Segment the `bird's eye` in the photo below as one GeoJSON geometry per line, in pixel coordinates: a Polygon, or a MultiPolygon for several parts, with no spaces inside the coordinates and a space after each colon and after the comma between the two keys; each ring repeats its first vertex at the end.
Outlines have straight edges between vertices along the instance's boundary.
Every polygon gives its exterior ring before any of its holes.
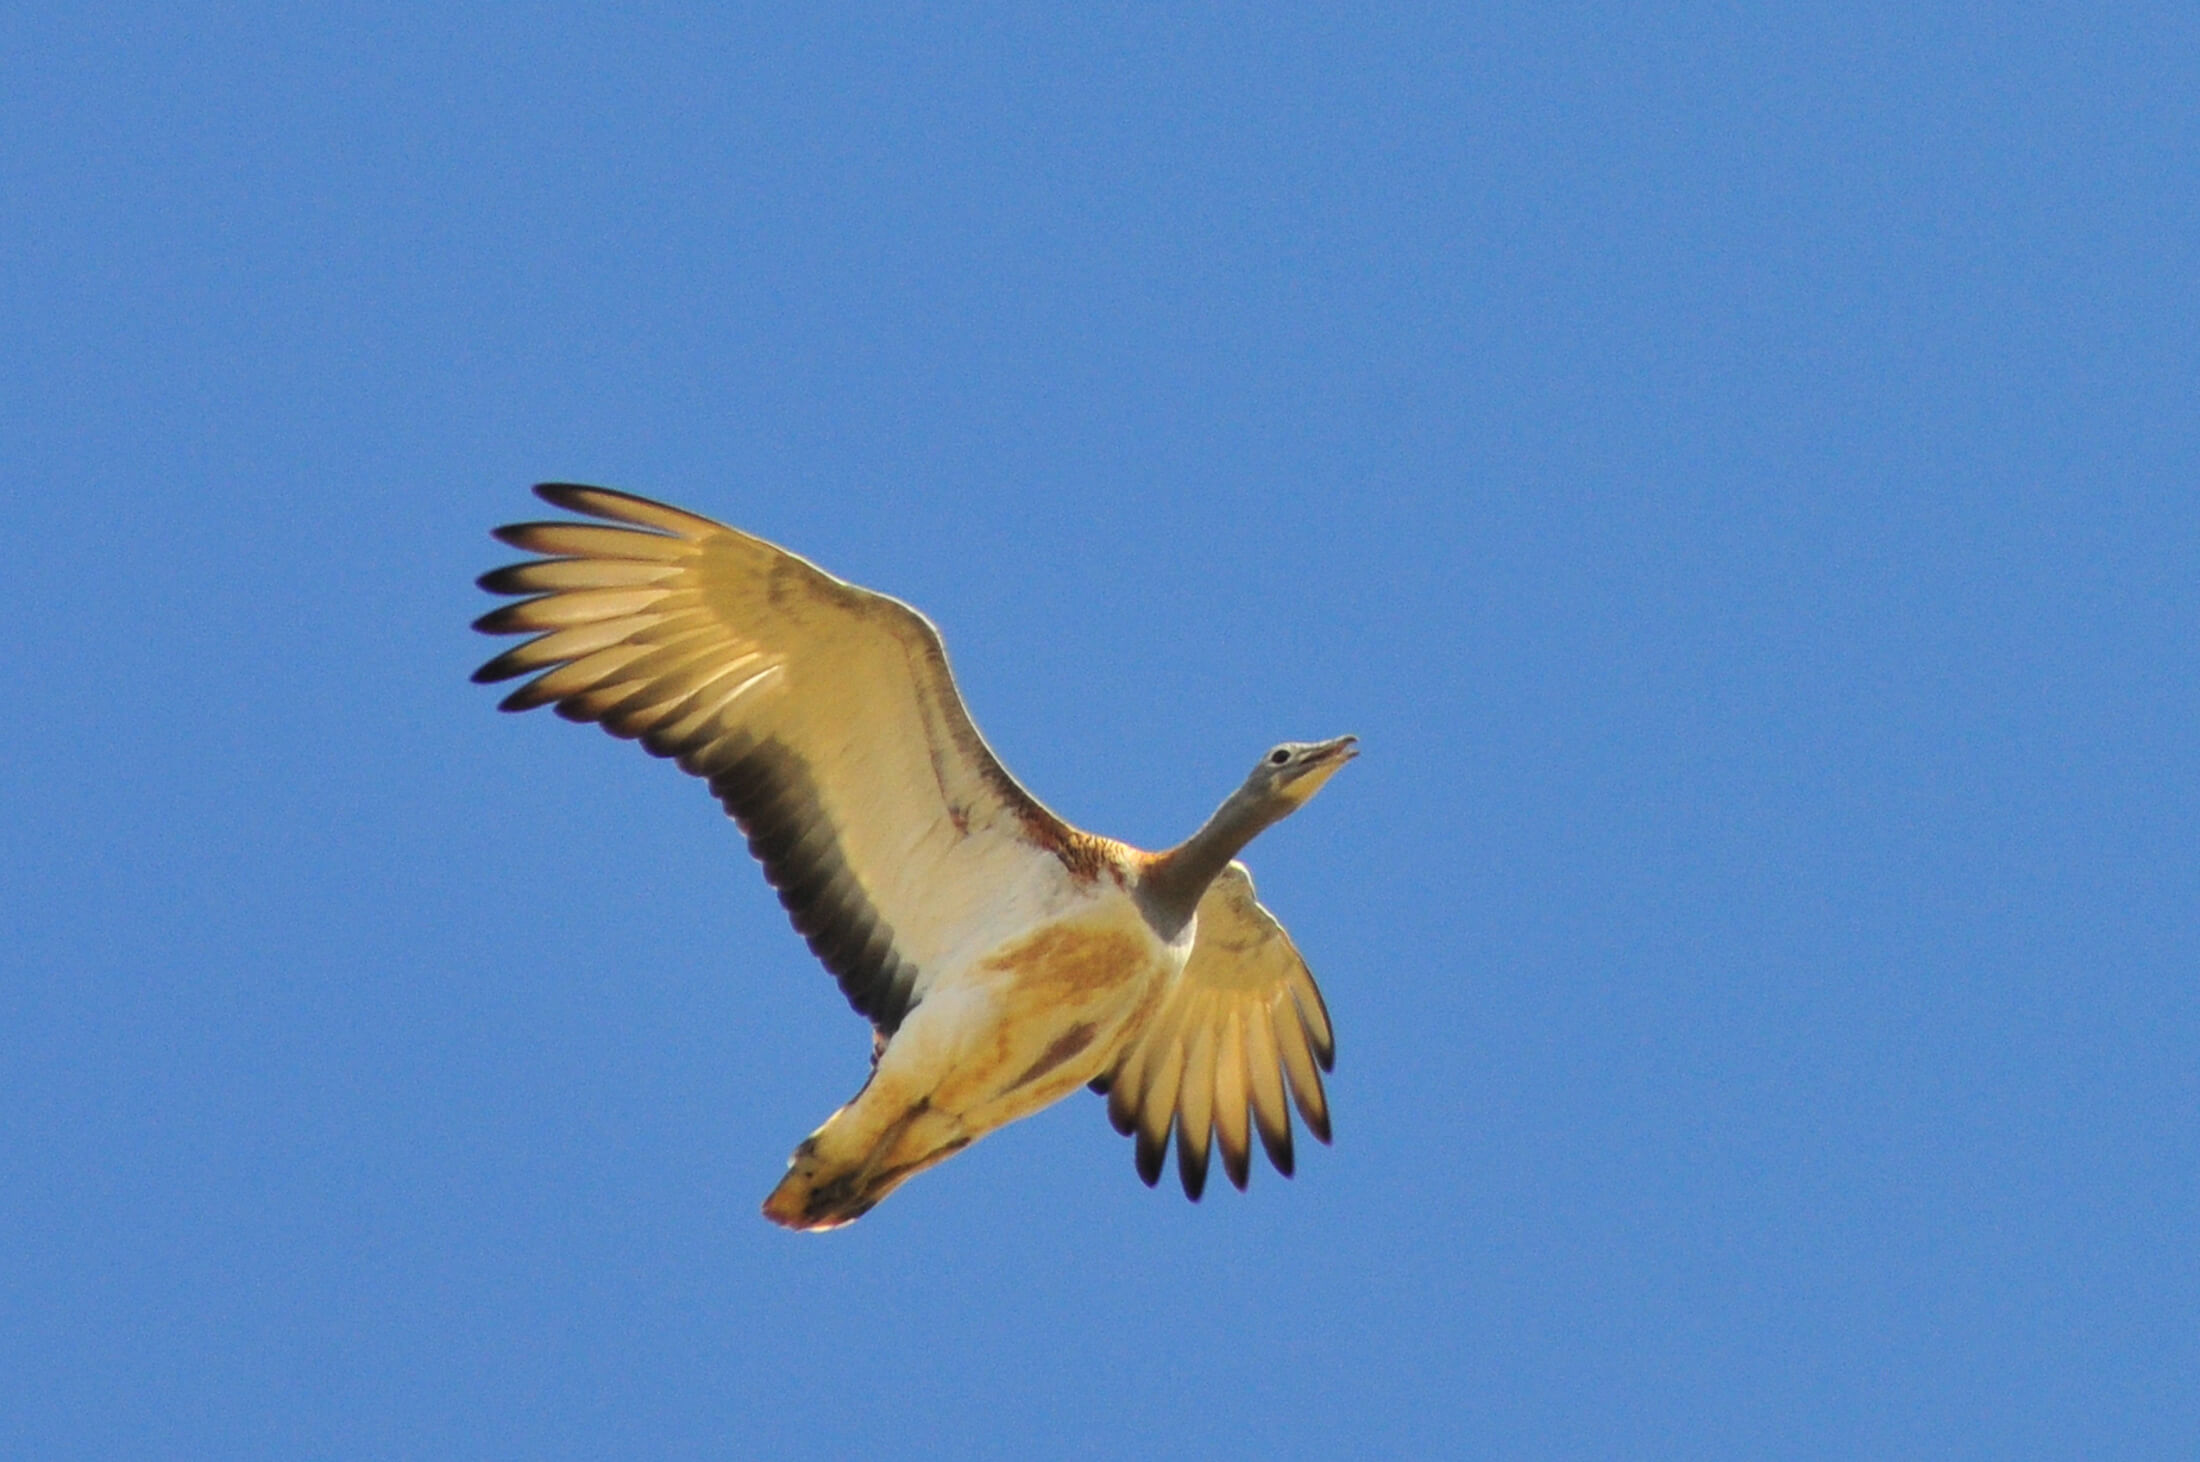
{"type": "Polygon", "coordinates": [[[1267,759],[1270,765],[1281,766],[1287,763],[1290,759],[1291,754],[1288,748],[1278,747],[1271,752],[1267,759]]]}

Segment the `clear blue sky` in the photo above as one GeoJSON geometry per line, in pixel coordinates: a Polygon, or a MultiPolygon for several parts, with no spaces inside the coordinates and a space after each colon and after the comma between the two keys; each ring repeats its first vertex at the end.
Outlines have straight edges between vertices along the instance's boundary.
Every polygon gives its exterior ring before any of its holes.
{"type": "Polygon", "coordinates": [[[0,804],[0,1453],[25,1457],[2173,1457],[2200,1433],[2200,10],[2172,5],[1686,5],[1652,13],[1540,1],[1471,7],[873,9],[28,5],[0,21],[0,479],[9,533],[0,804]],[[492,712],[472,584],[537,478],[605,481],[722,516],[924,608],[943,628],[977,718],[1014,771],[1074,822],[1151,846],[1188,832],[1273,739],[1360,733],[1366,754],[1250,859],[1327,989],[1339,1034],[1335,1146],[1198,1204],[1146,1188],[1089,1096],[991,1137],[840,1235],[789,1236],[756,1215],[791,1146],[861,1082],[867,1041],[700,787],[593,730],[492,712]]]}

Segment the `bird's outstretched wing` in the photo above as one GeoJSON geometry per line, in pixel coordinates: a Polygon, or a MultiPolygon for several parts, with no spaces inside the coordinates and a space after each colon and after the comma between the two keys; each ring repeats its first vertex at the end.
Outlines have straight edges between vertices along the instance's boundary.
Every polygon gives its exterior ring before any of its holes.
{"type": "Polygon", "coordinates": [[[1157,1181],[1173,1127],[1180,1177],[1187,1195],[1196,1200],[1204,1189],[1212,1133],[1230,1179],[1241,1191],[1249,1180],[1249,1115],[1273,1164],[1286,1177],[1294,1171],[1292,1132],[1284,1093],[1287,1086],[1309,1130],[1324,1144],[1330,1140],[1329,1114],[1320,1074],[1334,1066],[1333,1032],[1322,998],[1291,938],[1254,895],[1253,882],[1243,864],[1233,862],[1216,879],[1197,906],[1195,942],[1182,973],[1164,993],[1159,1006],[1101,1083],[1108,1095],[1110,1117],[1119,1132],[1136,1135],[1136,1168],[1149,1187],[1157,1181]]]}
{"type": "Polygon", "coordinates": [[[1012,780],[982,740],[956,691],[936,630],[908,605],[841,581],[789,552],[705,518],[606,488],[546,483],[535,491],[553,505],[621,526],[573,522],[524,523],[496,530],[499,540],[546,557],[490,572],[479,582],[493,593],[530,596],[486,614],[475,626],[486,633],[535,635],[482,666],[476,681],[535,675],[501,703],[506,711],[553,705],[562,717],[595,722],[702,777],[742,827],[794,924],[858,1010],[889,1035],[923,994],[942,956],[958,947],[998,901],[1075,853],[1078,836],[1012,780]]]}

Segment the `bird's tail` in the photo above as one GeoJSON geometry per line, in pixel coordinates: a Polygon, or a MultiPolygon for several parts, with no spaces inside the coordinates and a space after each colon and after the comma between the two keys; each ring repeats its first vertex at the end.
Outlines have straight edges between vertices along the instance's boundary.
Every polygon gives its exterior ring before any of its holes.
{"type": "Polygon", "coordinates": [[[921,1099],[882,1120],[861,1097],[843,1108],[794,1150],[787,1173],[762,1205],[764,1216],[791,1230],[820,1231],[841,1227],[862,1216],[904,1181],[966,1147],[970,1139],[955,1119],[933,1109],[928,1099],[921,1099]]]}

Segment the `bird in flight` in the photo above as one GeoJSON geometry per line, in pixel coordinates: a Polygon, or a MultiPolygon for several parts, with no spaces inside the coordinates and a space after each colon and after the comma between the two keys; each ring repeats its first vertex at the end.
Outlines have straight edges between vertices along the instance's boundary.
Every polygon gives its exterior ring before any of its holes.
{"type": "Polygon", "coordinates": [[[545,483],[534,490],[551,505],[597,521],[527,522],[494,530],[498,540],[539,557],[483,575],[481,588],[517,598],[475,622],[485,634],[534,636],[480,667],[478,683],[532,677],[500,703],[509,712],[544,706],[633,740],[703,780],[742,829],[796,929],[874,1030],[871,1074],[859,1092],[798,1146],[763,1213],[790,1229],[831,1229],[856,1220],[906,1180],[996,1129],[1088,1085],[1106,1094],[1112,1124],[1135,1139],[1136,1171],[1153,1186],[1173,1134],[1181,1184],[1196,1202],[1215,1146],[1234,1185],[1246,1187],[1252,1130],[1282,1175],[1295,1167],[1287,1095],[1318,1140],[1331,1140],[1322,1073],[1333,1066],[1332,1026],[1310,971],[1234,856],[1258,833],[1299,808],[1356,752],[1355,736],[1274,746],[1198,832],[1157,854],[1071,827],[1027,792],[992,755],[960,698],[935,627],[905,603],[842,581],[786,550],[701,516],[608,488],[545,483]]]}

